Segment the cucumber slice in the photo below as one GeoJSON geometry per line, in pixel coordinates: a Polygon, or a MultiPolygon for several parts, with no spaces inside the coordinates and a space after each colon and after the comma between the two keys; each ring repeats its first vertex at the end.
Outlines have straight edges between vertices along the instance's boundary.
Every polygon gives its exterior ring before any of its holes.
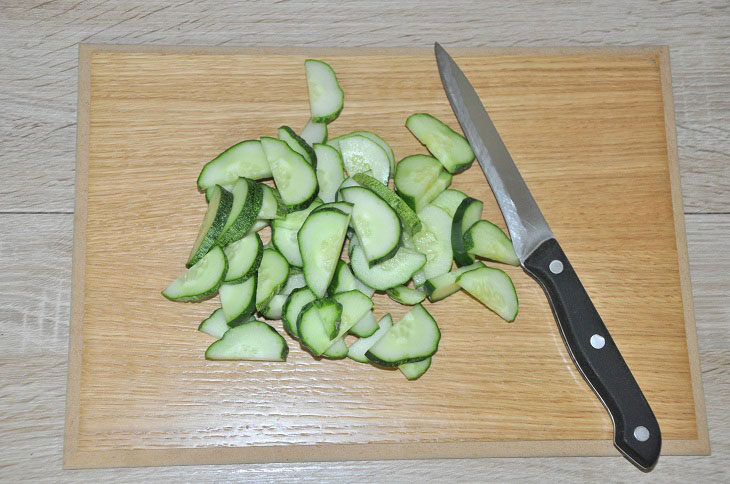
{"type": "Polygon", "coordinates": [[[281,126],[278,130],[278,138],[285,141],[290,148],[301,155],[301,156],[313,166],[316,167],[317,163],[316,154],[310,145],[301,137],[294,132],[293,129],[288,126],[281,126]]]}
{"type": "Polygon", "coordinates": [[[325,203],[334,202],[338,190],[344,179],[344,165],[340,153],[335,149],[328,145],[322,144],[315,144],[314,148],[317,158],[317,166],[316,173],[319,186],[319,196],[325,203]]]}
{"type": "Polygon", "coordinates": [[[322,356],[333,359],[341,359],[346,357],[348,352],[348,348],[346,344],[342,338],[338,338],[322,355],[322,356]]]}
{"type": "Polygon", "coordinates": [[[457,279],[457,284],[487,307],[496,313],[506,321],[511,323],[516,318],[519,306],[516,292],[512,281],[508,275],[501,270],[482,265],[482,267],[461,274],[457,279]]]}
{"type": "Polygon", "coordinates": [[[218,308],[207,318],[200,323],[198,330],[200,331],[216,338],[216,339],[220,339],[224,334],[230,328],[227,323],[223,314],[222,308],[218,308]]]}
{"type": "Polygon", "coordinates": [[[264,309],[273,296],[281,289],[286,282],[289,275],[289,265],[287,261],[279,252],[272,248],[268,248],[263,251],[263,256],[257,272],[256,309],[260,311],[264,309]]]}
{"type": "MultiPolygon", "coordinates": [[[[341,202],[336,202],[326,203],[315,208],[312,212],[316,212],[325,209],[335,209],[347,215],[351,215],[353,208],[353,204],[348,202],[344,202],[340,201],[341,202]]],[[[347,230],[350,230],[349,226],[347,230]]]]}
{"type": "Polygon", "coordinates": [[[339,202],[344,200],[341,192],[346,188],[353,187],[361,187],[352,177],[348,177],[343,181],[335,195],[335,200],[339,202]]]}
{"type": "Polygon", "coordinates": [[[295,272],[297,268],[290,268],[290,272],[286,282],[282,289],[275,295],[271,299],[263,310],[261,310],[261,314],[268,319],[282,319],[283,313],[283,307],[287,300],[289,295],[296,289],[307,286],[302,272],[295,272]]]}
{"type": "Polygon", "coordinates": [[[326,331],[330,338],[333,338],[338,333],[339,329],[340,320],[342,312],[342,305],[331,298],[316,299],[312,304],[316,305],[323,322],[326,331]]]}
{"type": "Polygon", "coordinates": [[[395,301],[403,305],[412,306],[421,302],[425,299],[426,295],[423,291],[411,288],[404,285],[402,285],[386,290],[386,294],[395,301]]]}
{"type": "Polygon", "coordinates": [[[437,196],[431,203],[445,211],[449,216],[453,218],[459,206],[464,199],[468,196],[460,191],[453,189],[446,189],[437,196]]]}
{"type": "Polygon", "coordinates": [[[350,334],[360,337],[368,337],[378,330],[378,323],[372,311],[369,311],[349,330],[350,334]]]}
{"type": "Polygon", "coordinates": [[[171,301],[190,302],[197,302],[211,297],[217,293],[227,271],[228,263],[223,250],[216,246],[201,259],[162,291],[162,295],[171,301]]]}
{"type": "Polygon", "coordinates": [[[376,325],[376,330],[370,336],[362,337],[350,345],[347,356],[356,361],[363,363],[369,363],[370,361],[365,355],[367,351],[389,331],[393,325],[391,314],[386,314],[376,325]]]}
{"type": "Polygon", "coordinates": [[[310,119],[300,132],[300,135],[303,140],[311,146],[318,144],[327,142],[328,132],[327,124],[314,122],[310,119]]]}
{"type": "Polygon", "coordinates": [[[449,187],[452,181],[452,175],[446,172],[442,171],[439,175],[436,180],[423,194],[415,203],[416,211],[419,212],[424,207],[432,202],[436,198],[446,189],[449,187]]]}
{"type": "Polygon", "coordinates": [[[351,221],[356,233],[361,247],[370,266],[374,265],[387,260],[395,254],[400,244],[401,232],[400,221],[395,211],[380,197],[373,191],[360,187],[349,187],[341,191],[343,198],[354,205],[351,221]]]}
{"type": "MultiPolygon", "coordinates": [[[[351,267],[343,261],[339,261],[333,280],[328,291],[329,294],[334,294],[356,290],[371,298],[376,290],[366,285],[352,275],[351,267]]],[[[357,241],[356,236],[353,236],[353,240],[357,241]]],[[[354,248],[355,244],[350,245],[350,247],[354,248]]]]}
{"type": "Polygon", "coordinates": [[[411,281],[412,280],[415,287],[419,288],[423,286],[427,280],[425,276],[424,270],[420,270],[413,274],[411,281]]]}
{"type": "Polygon", "coordinates": [[[328,290],[328,294],[333,295],[341,292],[345,292],[356,289],[355,278],[346,262],[338,260],[333,279],[328,290]]]}
{"type": "Polygon", "coordinates": [[[337,192],[341,192],[343,189],[355,186],[357,187],[361,186],[351,177],[349,177],[344,179],[337,192]]]}
{"type": "Polygon", "coordinates": [[[223,314],[227,323],[231,326],[248,321],[248,319],[254,312],[256,308],[256,291],[257,283],[256,278],[252,277],[241,283],[235,284],[223,284],[220,288],[219,292],[223,314]]]}
{"type": "Polygon", "coordinates": [[[330,123],[339,116],[344,104],[344,92],[340,86],[334,71],[329,64],[322,61],[311,59],[305,60],[305,68],[309,98],[311,118],[314,122],[325,123],[330,123]]]}
{"type": "Polygon", "coordinates": [[[308,207],[317,194],[318,187],[315,169],[304,157],[289,147],[286,142],[275,138],[262,137],[261,142],[267,157],[280,196],[289,211],[299,210],[308,207]]]}
{"type": "Polygon", "coordinates": [[[223,335],[223,338],[210,345],[205,354],[207,360],[243,360],[266,361],[286,361],[289,350],[285,340],[278,334],[274,328],[263,322],[255,320],[230,329],[223,335]]]}
{"type": "Polygon", "coordinates": [[[312,291],[307,287],[301,287],[303,288],[296,289],[289,295],[284,305],[282,319],[285,330],[295,338],[299,338],[297,323],[299,315],[303,307],[310,302],[315,300],[317,298],[312,291]]]}
{"type": "MultiPolygon", "coordinates": [[[[216,185],[209,187],[205,190],[205,195],[206,203],[209,203],[213,193],[215,186],[216,185]]],[[[220,187],[230,192],[232,190],[233,186],[232,184],[225,184],[220,187]]]]}
{"type": "Polygon", "coordinates": [[[233,197],[233,202],[230,214],[216,243],[223,247],[244,237],[251,228],[256,220],[258,214],[262,205],[263,193],[262,185],[252,180],[240,177],[231,190],[233,197]]]}
{"type": "Polygon", "coordinates": [[[368,131],[359,130],[331,139],[327,143],[339,151],[339,141],[345,137],[353,135],[358,135],[363,136],[377,143],[386,153],[389,159],[389,162],[391,175],[395,173],[395,160],[393,150],[385,140],[376,134],[368,131]]]}
{"type": "Polygon", "coordinates": [[[516,255],[512,242],[502,230],[497,226],[485,220],[480,220],[467,230],[463,237],[464,247],[469,254],[516,266],[520,266],[520,262],[516,255]]]}
{"type": "Polygon", "coordinates": [[[430,301],[435,302],[445,298],[457,292],[461,287],[455,282],[460,275],[471,270],[478,269],[484,265],[478,262],[467,266],[461,267],[442,275],[426,280],[423,287],[430,301]]]}
{"type": "Polygon", "coordinates": [[[262,191],[262,202],[256,219],[279,219],[285,217],[287,213],[287,210],[281,198],[274,188],[264,184],[259,184],[262,191]]]}
{"type": "Polygon", "coordinates": [[[390,161],[385,151],[379,144],[364,136],[358,135],[350,135],[339,140],[339,146],[345,168],[349,176],[370,171],[373,177],[386,186],[390,175],[390,161]]]}
{"type": "Polygon", "coordinates": [[[287,299],[289,295],[277,294],[272,297],[264,308],[259,312],[263,317],[269,320],[277,320],[281,319],[283,312],[283,306],[287,299]]]}
{"type": "MultiPolygon", "coordinates": [[[[305,315],[309,311],[315,311],[317,312],[328,340],[332,340],[338,335],[340,320],[342,312],[342,305],[331,298],[324,298],[322,299],[316,299],[310,302],[303,307],[298,317],[297,326],[299,327],[299,322],[305,315]]],[[[329,344],[327,344],[322,351],[326,350],[329,344]]]]}
{"type": "Polygon", "coordinates": [[[321,356],[332,344],[332,330],[336,330],[335,326],[330,327],[327,319],[322,315],[317,304],[317,299],[303,307],[297,321],[297,331],[302,345],[316,356],[321,356]]]}
{"type": "Polygon", "coordinates": [[[436,353],[441,335],[437,323],[421,304],[417,304],[396,324],[379,339],[365,354],[370,361],[378,365],[388,367],[396,367],[402,364],[424,360],[436,353]]]}
{"type": "Polygon", "coordinates": [[[310,289],[319,297],[324,297],[333,278],[345,239],[350,216],[334,208],[329,208],[312,212],[302,226],[298,233],[299,250],[302,255],[304,276],[310,289]]]}
{"type": "Polygon", "coordinates": [[[312,211],[323,204],[319,198],[315,198],[311,204],[306,208],[301,210],[290,212],[284,218],[275,220],[271,223],[274,229],[289,229],[296,232],[300,229],[304,222],[312,211]]]}
{"type": "Polygon", "coordinates": [[[209,204],[187,262],[186,267],[191,267],[203,257],[214,245],[216,241],[221,234],[231,212],[233,201],[233,197],[230,192],[216,185],[213,190],[209,204]]]}
{"type": "Polygon", "coordinates": [[[342,307],[342,312],[340,318],[339,331],[334,339],[341,338],[363,318],[367,313],[371,311],[373,304],[372,300],[359,291],[354,290],[343,293],[340,293],[333,296],[334,300],[338,302],[342,307]]]}
{"type": "Polygon", "coordinates": [[[256,232],[243,238],[225,247],[224,251],[228,260],[228,268],[224,278],[224,282],[232,284],[243,282],[254,275],[258,269],[263,255],[263,244],[259,235],[256,232]]]}
{"type": "Polygon", "coordinates": [[[411,132],[443,165],[448,172],[453,174],[461,172],[469,168],[475,159],[474,152],[466,139],[441,121],[431,115],[423,113],[418,113],[410,116],[406,122],[406,126],[411,132]]]}
{"type": "Polygon", "coordinates": [[[372,191],[385,201],[395,212],[400,220],[404,229],[411,235],[421,230],[421,222],[416,213],[395,193],[370,176],[363,173],[359,173],[353,176],[353,179],[362,186],[372,191]]]}
{"type": "Polygon", "coordinates": [[[402,159],[397,165],[394,180],[394,185],[397,193],[413,210],[417,212],[416,203],[435,182],[441,172],[443,173],[442,165],[435,158],[424,155],[413,155],[402,159]]]}
{"type": "Polygon", "coordinates": [[[398,366],[399,369],[404,375],[408,380],[415,380],[421,377],[431,366],[432,358],[430,357],[421,361],[402,364],[398,366]]]}
{"type": "Polygon", "coordinates": [[[292,267],[284,287],[274,296],[271,299],[264,309],[260,312],[263,316],[270,320],[283,318],[283,313],[284,305],[288,299],[288,296],[295,290],[306,286],[306,282],[303,273],[299,272],[294,272],[298,270],[292,267]]]}
{"type": "Polygon", "coordinates": [[[362,293],[366,296],[371,298],[375,292],[375,289],[369,286],[368,286],[361,281],[359,279],[355,278],[355,289],[362,293]]]}
{"type": "Polygon", "coordinates": [[[426,263],[426,256],[419,252],[402,247],[399,249],[393,257],[377,265],[370,267],[361,247],[358,246],[353,249],[351,261],[351,268],[356,277],[368,286],[377,290],[386,290],[393,287],[406,284],[415,272],[422,268],[426,263]]]}
{"type": "Polygon", "coordinates": [[[259,231],[268,226],[270,221],[269,220],[261,219],[257,219],[254,223],[250,230],[247,233],[245,237],[258,233],[259,231]]]}
{"type": "Polygon", "coordinates": [[[321,200],[315,199],[308,207],[302,210],[289,213],[285,218],[272,221],[272,241],[274,245],[292,266],[301,267],[303,262],[299,247],[297,236],[298,232],[311,212],[316,208],[322,205],[321,200]]]}
{"type": "Polygon", "coordinates": [[[235,183],[240,176],[255,180],[272,177],[272,174],[268,162],[259,140],[247,140],[234,145],[226,150],[204,166],[201,171],[197,181],[198,188],[203,191],[216,185],[229,185],[235,183]]]}
{"type": "Polygon", "coordinates": [[[451,231],[451,240],[454,257],[454,260],[459,267],[472,264],[474,261],[474,256],[468,253],[463,241],[464,235],[481,217],[484,202],[468,197],[462,201],[454,215],[451,231]]]}
{"type": "Polygon", "coordinates": [[[351,233],[348,247],[348,256],[351,260],[354,248],[360,245],[357,237],[353,230],[352,229],[352,235],[351,233]]]}
{"type": "Polygon", "coordinates": [[[425,254],[427,261],[423,268],[425,279],[429,279],[448,272],[452,268],[453,253],[451,243],[451,230],[452,220],[444,211],[432,205],[428,205],[419,212],[423,227],[421,231],[413,236],[412,241],[417,251],[425,254]]]}
{"type": "Polygon", "coordinates": [[[228,323],[227,323],[230,329],[231,328],[239,326],[243,324],[246,324],[252,321],[256,321],[256,316],[252,313],[249,317],[241,320],[228,323]]]}
{"type": "Polygon", "coordinates": [[[306,281],[303,273],[299,272],[297,268],[290,268],[289,276],[285,285],[279,294],[287,296],[296,289],[306,286],[306,281]]]}
{"type": "MultiPolygon", "coordinates": [[[[415,288],[420,288],[424,284],[426,280],[425,275],[422,268],[414,273],[411,279],[413,281],[415,288]]],[[[404,232],[402,235],[402,243],[404,247],[414,250],[416,250],[415,245],[413,241],[411,236],[404,232]]]]}

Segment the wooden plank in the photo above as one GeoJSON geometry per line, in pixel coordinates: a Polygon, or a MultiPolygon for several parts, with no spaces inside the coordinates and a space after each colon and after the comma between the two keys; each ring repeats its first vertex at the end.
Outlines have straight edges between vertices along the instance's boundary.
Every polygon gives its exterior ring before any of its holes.
{"type": "MultiPolygon", "coordinates": [[[[202,160],[242,137],[262,136],[261,128],[308,117],[301,67],[305,52],[232,55],[186,54],[176,47],[165,54],[105,52],[97,48],[91,57],[91,129],[86,266],[85,317],[82,337],[85,347],[79,388],[70,385],[69,402],[79,398],[80,422],[67,441],[66,465],[123,465],[189,462],[390,457],[611,453],[609,419],[570,364],[541,291],[519,270],[511,271],[522,300],[520,325],[484,324],[484,312],[474,301],[458,296],[431,308],[441,322],[457,308],[468,321],[442,323],[445,336],[437,363],[420,383],[405,387],[399,377],[342,362],[317,363],[294,347],[291,366],[205,363],[190,356],[192,347],[200,356],[206,343],[191,325],[215,306],[170,305],[154,295],[175,273],[204,207],[191,184],[202,160]],[[208,408],[195,429],[189,430],[191,404],[208,408]],[[423,428],[421,416],[443,406],[451,409],[423,428]],[[126,299],[136,302],[110,312],[105,301],[126,299]],[[248,448],[212,453],[209,449],[231,444],[248,448]],[[163,338],[170,340],[156,355],[149,352],[163,338]],[[141,268],[148,277],[123,280],[141,268]],[[474,372],[474,355],[488,371],[474,372]],[[277,416],[266,426],[256,414],[277,416]],[[485,341],[474,344],[472,335],[485,332],[485,341]],[[353,408],[332,404],[352,398],[353,408]],[[245,370],[249,378],[241,382],[233,375],[245,370]],[[314,391],[316,396],[303,403],[299,397],[314,391]],[[466,376],[453,388],[453,374],[466,376]],[[233,426],[219,415],[235,416],[233,426]],[[166,247],[151,258],[152,247],[166,247]],[[277,83],[265,82],[277,71],[277,83]],[[177,381],[174,390],[161,382],[177,381]],[[108,426],[112,409],[116,423],[108,426]]],[[[647,49],[617,52],[605,49],[589,53],[489,51],[490,57],[464,50],[459,60],[479,90],[527,180],[587,286],[659,418],[665,438],[665,453],[705,452],[707,440],[695,419],[691,373],[687,355],[664,119],[659,51],[647,49]],[[563,207],[587,206],[582,225],[563,207]],[[620,268],[624,260],[642,261],[630,274],[620,268]],[[653,334],[658,344],[647,350],[645,338],[653,334]]],[[[420,149],[401,126],[408,113],[425,109],[456,125],[439,84],[431,56],[420,52],[330,51],[318,53],[333,63],[348,94],[348,108],[335,125],[344,131],[367,125],[388,138],[399,157],[420,149]]],[[[497,221],[499,215],[478,170],[456,178],[455,185],[486,201],[485,214],[497,221]]],[[[403,310],[380,298],[378,307],[400,314],[403,310]]]]}

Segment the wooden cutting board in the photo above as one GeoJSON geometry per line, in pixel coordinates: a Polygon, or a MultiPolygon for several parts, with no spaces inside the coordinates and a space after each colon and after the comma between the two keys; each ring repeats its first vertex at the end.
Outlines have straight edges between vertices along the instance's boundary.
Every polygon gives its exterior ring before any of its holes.
{"type": "MultiPolygon", "coordinates": [[[[314,56],[332,64],[346,93],[345,110],[330,127],[331,136],[366,128],[386,138],[398,158],[426,151],[403,126],[409,113],[428,112],[458,127],[443,91],[431,50],[201,48],[81,45],[73,291],[65,457],[66,467],[90,467],[280,461],[546,455],[614,455],[611,419],[572,364],[541,288],[519,268],[507,267],[519,293],[520,314],[510,325],[462,293],[427,307],[438,320],[443,336],[431,368],[421,379],[408,383],[401,374],[350,361],[317,361],[288,338],[291,352],[287,363],[208,362],[203,351],[213,341],[195,328],[218,304],[217,298],[200,304],[171,303],[159,294],[181,271],[206,206],[194,183],[203,163],[239,140],[273,134],[282,123],[300,130],[309,117],[303,60],[314,56]]],[[[564,247],[655,412],[664,434],[663,454],[705,454],[709,446],[696,343],[678,171],[667,49],[629,48],[452,50],[478,91],[558,239],[564,247]]],[[[455,179],[452,186],[485,201],[484,217],[505,226],[477,163],[455,179]]],[[[376,316],[389,312],[397,319],[408,309],[377,295],[376,316]]]]}

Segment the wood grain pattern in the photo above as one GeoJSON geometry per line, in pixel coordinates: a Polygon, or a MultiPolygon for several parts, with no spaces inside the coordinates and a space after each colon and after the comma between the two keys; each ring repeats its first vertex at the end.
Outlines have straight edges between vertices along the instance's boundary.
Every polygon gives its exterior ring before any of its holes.
{"type": "MultiPolygon", "coordinates": [[[[435,365],[422,380],[407,386],[396,372],[384,372],[343,361],[318,362],[293,346],[289,365],[204,362],[201,352],[209,342],[195,331],[196,323],[215,307],[213,300],[201,305],[173,305],[157,294],[177,272],[205,206],[192,183],[203,161],[237,140],[269,134],[260,127],[308,119],[301,65],[306,53],[188,54],[184,48],[160,52],[113,52],[99,47],[90,49],[88,213],[86,235],[84,321],[73,348],[82,348],[77,394],[71,390],[67,466],[285,460],[380,457],[511,455],[538,454],[603,454],[610,452],[611,422],[570,362],[541,291],[520,269],[510,270],[521,298],[520,324],[501,324],[474,301],[461,294],[429,308],[441,323],[444,337],[435,365]],[[108,301],[134,301],[111,310],[108,301]]],[[[464,50],[458,60],[476,85],[556,233],[560,237],[659,418],[665,440],[665,453],[706,452],[706,436],[698,431],[687,352],[669,179],[659,51],[639,48],[640,53],[590,50],[570,53],[492,52],[490,57],[464,50]],[[624,260],[641,261],[641,270],[616,270],[624,260]],[[647,351],[646,337],[656,344],[647,351]]],[[[347,94],[347,109],[333,126],[346,132],[366,125],[385,136],[399,157],[423,150],[401,125],[408,114],[423,109],[455,124],[430,54],[331,50],[317,54],[333,64],[347,94]]],[[[495,221],[501,218],[477,167],[456,178],[453,186],[485,200],[486,215],[495,221]]],[[[390,311],[398,318],[405,310],[382,297],[377,300],[379,314],[390,311]]]]}
{"type": "Polygon", "coordinates": [[[730,319],[730,214],[730,140],[727,121],[730,117],[730,62],[727,34],[730,10],[726,0],[645,2],[608,1],[520,2],[454,0],[448,3],[416,0],[352,2],[312,1],[221,3],[208,0],[187,1],[31,0],[24,2],[0,1],[0,157],[5,176],[0,191],[0,259],[3,269],[0,279],[0,436],[0,465],[5,480],[43,483],[94,482],[351,482],[363,480],[379,482],[602,482],[729,482],[730,422],[726,407],[730,397],[730,335],[727,330],[730,319]],[[620,457],[505,458],[311,463],[62,470],[63,428],[69,311],[74,155],[74,132],[77,89],[78,41],[197,45],[426,46],[435,40],[449,46],[518,46],[667,44],[671,52],[678,146],[697,327],[712,446],[712,456],[663,457],[651,475],[641,475],[620,457]]]}

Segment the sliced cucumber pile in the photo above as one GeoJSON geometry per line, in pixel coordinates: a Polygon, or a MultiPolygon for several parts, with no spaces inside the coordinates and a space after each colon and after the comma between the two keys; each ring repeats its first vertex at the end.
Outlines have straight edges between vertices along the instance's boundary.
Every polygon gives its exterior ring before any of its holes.
{"type": "Polygon", "coordinates": [[[311,113],[300,133],[285,125],[278,128],[275,135],[237,143],[204,165],[197,180],[198,189],[206,194],[207,209],[186,263],[187,270],[161,293],[172,301],[197,302],[218,295],[221,303],[198,327],[199,331],[217,339],[205,352],[206,359],[285,361],[290,350],[287,341],[270,321],[281,320],[284,332],[316,358],[347,358],[378,367],[397,368],[409,380],[419,379],[431,366],[441,338],[440,328],[425,306],[463,290],[507,321],[513,321],[519,310],[513,282],[505,272],[485,265],[478,258],[519,266],[511,241],[499,227],[482,218],[483,202],[450,187],[454,175],[470,168],[475,155],[464,137],[433,116],[421,112],[408,117],[405,126],[431,153],[406,155],[397,164],[392,148],[382,137],[368,130],[356,130],[330,138],[330,124],[341,114],[345,95],[331,65],[311,58],[304,63],[311,113]],[[410,309],[396,324],[390,314],[376,319],[373,298],[377,292],[410,309]],[[271,225],[270,243],[265,241],[258,232],[271,225]]]}

